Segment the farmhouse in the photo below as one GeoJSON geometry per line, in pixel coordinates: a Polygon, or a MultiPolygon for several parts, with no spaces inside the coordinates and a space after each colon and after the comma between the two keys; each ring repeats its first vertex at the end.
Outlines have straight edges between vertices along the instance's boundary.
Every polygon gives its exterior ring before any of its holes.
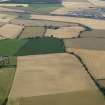
{"type": "Polygon", "coordinates": [[[9,63],[9,61],[8,57],[4,56],[0,56],[0,66],[1,66],[5,65],[9,63]]]}

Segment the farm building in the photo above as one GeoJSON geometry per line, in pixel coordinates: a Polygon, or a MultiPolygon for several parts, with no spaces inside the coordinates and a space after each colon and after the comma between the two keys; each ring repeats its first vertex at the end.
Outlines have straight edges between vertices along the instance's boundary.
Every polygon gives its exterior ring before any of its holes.
{"type": "Polygon", "coordinates": [[[0,66],[1,66],[5,65],[9,63],[9,61],[8,57],[4,56],[0,56],[0,66]]]}

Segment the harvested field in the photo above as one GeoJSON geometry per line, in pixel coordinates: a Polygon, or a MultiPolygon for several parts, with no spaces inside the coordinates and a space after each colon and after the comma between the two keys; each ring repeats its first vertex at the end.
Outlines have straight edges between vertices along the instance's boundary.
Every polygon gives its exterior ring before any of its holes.
{"type": "Polygon", "coordinates": [[[64,2],[63,4],[65,8],[67,8],[71,10],[86,9],[89,9],[91,7],[96,7],[94,5],[88,2],[64,2]]]}
{"type": "Polygon", "coordinates": [[[72,23],[60,22],[58,21],[59,22],[55,21],[51,20],[53,21],[43,20],[27,20],[19,19],[15,19],[10,22],[13,24],[19,25],[17,24],[21,25],[28,26],[78,26],[78,24],[72,23]]]}
{"type": "Polygon", "coordinates": [[[105,38],[105,30],[94,30],[90,31],[85,31],[80,34],[80,37],[85,37],[89,38],[93,37],[100,38],[105,38]]]}
{"type": "Polygon", "coordinates": [[[20,13],[24,13],[24,10],[20,10],[8,8],[6,7],[7,8],[3,7],[0,7],[0,12],[11,12],[18,13],[16,12],[20,13]]]}
{"type": "Polygon", "coordinates": [[[11,38],[11,39],[15,38],[20,34],[24,27],[22,26],[10,24],[7,24],[3,26],[0,28],[0,35],[6,38],[11,38]]]}
{"type": "Polygon", "coordinates": [[[80,33],[81,32],[85,30],[83,27],[82,27],[76,26],[78,27],[61,27],[57,29],[47,29],[46,34],[45,32],[45,36],[52,36],[53,34],[53,37],[62,38],[71,38],[78,37],[80,33]]]}
{"type": "Polygon", "coordinates": [[[103,0],[87,0],[97,7],[105,8],[105,1],[103,0]]]}
{"type": "Polygon", "coordinates": [[[68,9],[64,7],[61,7],[55,10],[50,13],[51,14],[63,15],[68,13],[69,9],[68,9]]]}
{"type": "Polygon", "coordinates": [[[75,39],[64,39],[65,48],[67,49],[68,48],[72,48],[83,49],[87,49],[90,50],[88,49],[93,50],[101,50],[99,51],[104,50],[105,50],[105,45],[104,47],[105,43],[105,38],[77,38],[75,39]]]}
{"type": "Polygon", "coordinates": [[[99,91],[81,64],[76,58],[75,56],[69,54],[63,53],[58,53],[60,54],[56,54],[38,55],[30,56],[18,57],[18,62],[17,69],[14,82],[10,93],[9,96],[7,105],[13,105],[17,104],[26,105],[35,105],[35,104],[39,105],[43,104],[44,105],[49,105],[49,104],[53,105],[57,103],[57,105],[71,105],[69,104],[76,105],[104,105],[105,103],[104,97],[102,95],[99,91]],[[64,59],[66,60],[61,60],[64,59]]]}
{"type": "Polygon", "coordinates": [[[0,22],[9,22],[11,20],[16,18],[18,16],[14,15],[4,14],[0,14],[0,22]]]}
{"type": "Polygon", "coordinates": [[[58,16],[54,16],[40,15],[31,15],[31,19],[40,19],[44,20],[57,21],[69,22],[82,24],[93,29],[105,29],[105,20],[91,19],[86,18],[72,17],[58,16]]]}
{"type": "Polygon", "coordinates": [[[0,27],[4,25],[5,23],[4,22],[0,22],[0,27]]]}
{"type": "Polygon", "coordinates": [[[34,38],[38,36],[41,37],[45,34],[46,28],[44,27],[25,27],[19,38],[19,39],[28,38],[34,38]]]}
{"type": "Polygon", "coordinates": [[[73,52],[79,56],[87,67],[92,76],[96,79],[105,79],[105,51],[99,51],[91,50],[77,49],[73,48],[71,49],[67,49],[68,52],[73,52]]]}

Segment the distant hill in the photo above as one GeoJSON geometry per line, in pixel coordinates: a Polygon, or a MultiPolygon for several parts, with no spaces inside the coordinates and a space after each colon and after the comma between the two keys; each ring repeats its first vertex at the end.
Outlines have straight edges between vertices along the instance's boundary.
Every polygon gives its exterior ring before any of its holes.
{"type": "Polygon", "coordinates": [[[5,2],[12,3],[10,2],[15,3],[61,3],[63,1],[61,0],[10,0],[4,1],[6,0],[0,0],[0,2],[4,2],[3,3],[5,2]]]}

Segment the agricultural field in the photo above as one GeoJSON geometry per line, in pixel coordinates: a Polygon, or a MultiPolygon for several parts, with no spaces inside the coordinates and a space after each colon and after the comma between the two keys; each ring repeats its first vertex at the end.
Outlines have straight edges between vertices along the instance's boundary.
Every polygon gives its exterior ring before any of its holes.
{"type": "Polygon", "coordinates": [[[18,57],[17,69],[13,85],[9,95],[7,105],[19,104],[26,105],[33,105],[35,104],[39,105],[44,104],[49,105],[51,102],[51,105],[58,103],[60,104],[58,105],[65,105],[63,104],[69,105],[69,103],[72,103],[72,105],[82,105],[86,103],[88,104],[86,105],[100,105],[98,104],[105,105],[104,98],[97,88],[96,86],[87,73],[84,69],[84,68],[81,64],[76,57],[70,54],[64,53],[55,54],[57,53],[54,54],[38,55],[18,57]],[[31,78],[26,78],[29,77],[31,78]],[[81,81],[82,79],[82,83],[81,81]]]}
{"type": "Polygon", "coordinates": [[[81,10],[85,9],[89,9],[90,7],[93,8],[95,7],[92,3],[88,2],[76,2],[70,1],[72,2],[64,2],[63,5],[64,7],[69,9],[72,10],[76,10],[83,9],[81,10]]]}
{"type": "Polygon", "coordinates": [[[16,4],[17,6],[14,5],[12,4],[12,5],[5,5],[3,6],[3,4],[1,4],[1,7],[5,7],[6,6],[6,8],[9,8],[9,9],[15,9],[15,10],[25,10],[28,11],[29,13],[34,13],[34,14],[49,14],[51,12],[57,9],[57,8],[63,7],[61,4],[23,4],[23,6],[20,6],[19,4],[16,4]],[[12,5],[13,5],[13,6],[12,5]]]}
{"type": "Polygon", "coordinates": [[[0,105],[5,104],[6,104],[7,98],[9,94],[10,90],[11,89],[14,78],[15,73],[16,69],[16,57],[9,57],[9,64],[8,64],[4,66],[0,66],[0,105]]]}
{"type": "Polygon", "coordinates": [[[63,15],[68,13],[69,9],[64,7],[61,7],[51,12],[50,13],[50,14],[55,15],[63,15]]]}
{"type": "Polygon", "coordinates": [[[63,22],[55,21],[51,20],[53,21],[46,20],[42,20],[38,19],[34,20],[24,19],[15,19],[11,21],[11,24],[21,25],[28,26],[26,27],[31,26],[76,26],[79,24],[73,23],[63,22]]]}
{"type": "Polygon", "coordinates": [[[48,14],[54,10],[55,10],[60,7],[62,7],[62,5],[60,4],[42,4],[36,5],[38,4],[34,5],[36,4],[32,4],[28,6],[30,7],[29,8],[34,11],[35,15],[36,13],[41,14],[48,14]]]}
{"type": "Polygon", "coordinates": [[[105,1],[103,0],[87,0],[96,6],[99,7],[104,8],[105,6],[105,1]]]}
{"type": "Polygon", "coordinates": [[[44,36],[45,32],[46,32],[46,28],[44,27],[25,27],[23,31],[18,38],[20,39],[29,38],[34,38],[39,36],[40,37],[44,36]]]}
{"type": "Polygon", "coordinates": [[[91,28],[92,29],[105,29],[105,21],[104,20],[92,19],[87,18],[89,19],[86,18],[72,17],[59,16],[55,16],[43,15],[31,15],[31,18],[29,19],[37,19],[48,20],[53,21],[66,22],[78,23],[91,28]]]}
{"type": "Polygon", "coordinates": [[[90,50],[82,49],[77,49],[73,48],[75,49],[72,48],[71,49],[67,49],[67,51],[70,51],[76,53],[79,57],[80,55],[80,57],[87,66],[90,72],[93,76],[95,79],[105,79],[105,69],[104,71],[105,66],[104,61],[105,57],[104,54],[105,56],[105,51],[90,50]]]}
{"type": "Polygon", "coordinates": [[[104,63],[105,55],[105,51],[93,50],[81,49],[71,48],[69,49],[68,47],[67,52],[74,52],[75,54],[79,56],[82,61],[86,66],[87,67],[89,72],[91,75],[96,81],[102,90],[105,95],[105,61],[104,63]]]}
{"type": "Polygon", "coordinates": [[[49,36],[50,37],[51,36],[59,38],[75,38],[79,37],[80,33],[86,30],[85,29],[85,28],[78,26],[74,27],[76,26],[72,27],[58,27],[58,29],[47,29],[46,34],[45,32],[45,36],[49,36]]]}
{"type": "Polygon", "coordinates": [[[87,38],[105,38],[105,30],[92,30],[90,31],[85,31],[81,33],[80,37],[87,38]]]}
{"type": "Polygon", "coordinates": [[[4,14],[0,14],[0,22],[9,22],[11,20],[16,18],[18,16],[14,15],[4,14]]]}
{"type": "MultiPolygon", "coordinates": [[[[61,4],[57,4],[40,3],[18,4],[9,2],[9,3],[0,3],[0,105],[51,105],[105,105],[105,43],[105,8],[103,8],[104,4],[97,4],[93,3],[89,0],[66,0],[61,4]]],[[[27,0],[29,2],[31,1],[27,0]]]]}
{"type": "Polygon", "coordinates": [[[82,49],[95,50],[104,51],[105,49],[105,45],[104,47],[105,43],[105,39],[103,38],[95,38],[97,37],[93,38],[89,37],[91,38],[82,38],[68,39],[64,39],[65,49],[71,48],[82,49]]]}
{"type": "Polygon", "coordinates": [[[4,26],[0,27],[0,35],[4,38],[9,38],[14,39],[15,38],[20,34],[24,27],[22,26],[10,24],[5,24],[7,25],[2,25],[4,26]]]}
{"type": "Polygon", "coordinates": [[[4,3],[2,3],[1,2],[0,7],[28,7],[28,4],[16,4],[8,3],[10,4],[6,3],[8,4],[4,3]]]}
{"type": "Polygon", "coordinates": [[[30,55],[39,54],[54,53],[64,52],[64,44],[62,40],[61,39],[46,37],[44,38],[38,38],[22,39],[9,39],[1,40],[0,43],[0,49],[3,49],[1,50],[0,51],[0,55],[3,55],[6,56],[4,55],[11,56],[15,55],[18,56],[30,55]]]}

